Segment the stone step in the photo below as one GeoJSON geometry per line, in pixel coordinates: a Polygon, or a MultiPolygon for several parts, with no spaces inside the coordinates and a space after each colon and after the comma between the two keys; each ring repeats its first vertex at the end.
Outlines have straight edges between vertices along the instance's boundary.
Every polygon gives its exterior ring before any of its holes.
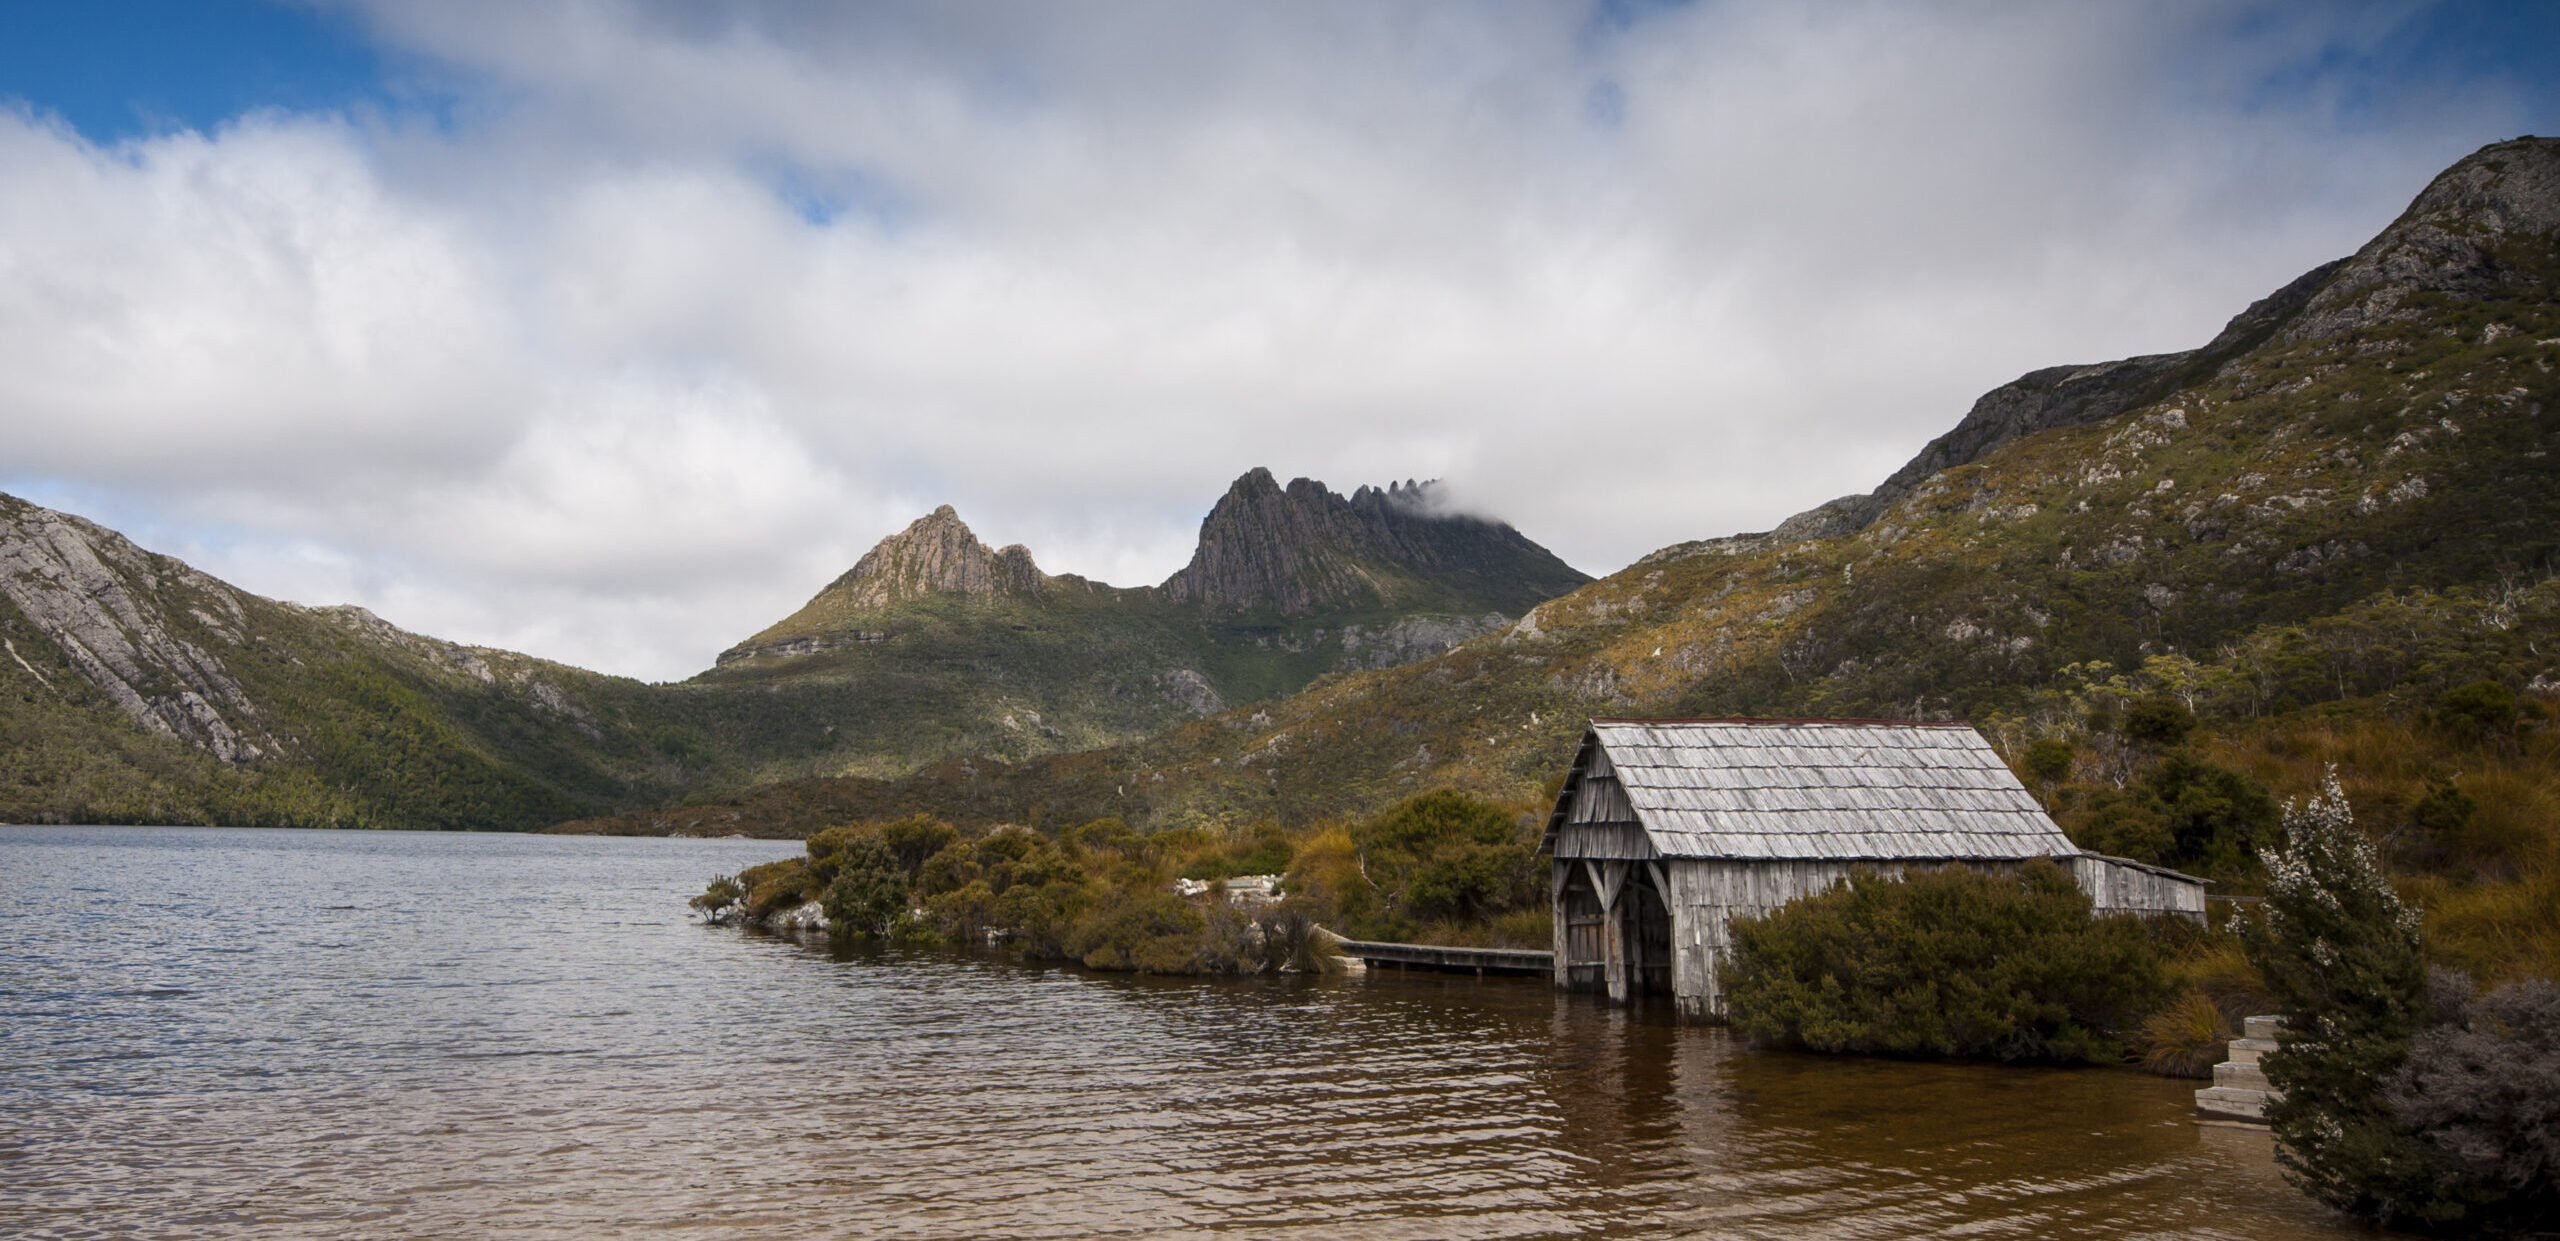
{"type": "Polygon", "coordinates": [[[2215,1066],[2213,1080],[2216,1087],[2266,1091],[2271,1088],[2258,1063],[2228,1061],[2215,1066]]]}
{"type": "Polygon", "coordinates": [[[2244,1017],[2244,1033],[2247,1038],[2254,1040],[2274,1040],[2282,1024],[2282,1017],[2274,1015],[2244,1017]]]}
{"type": "Polygon", "coordinates": [[[2229,1041],[2227,1045],[2227,1059],[2232,1062],[2255,1064],[2260,1062],[2264,1056],[2277,1050],[2277,1044],[2271,1039],[2242,1038],[2229,1041]]]}
{"type": "Polygon", "coordinates": [[[2210,1118],[2264,1123],[2266,1107],[2272,1096],[2271,1092],[2216,1086],[2195,1091],[2196,1109],[2199,1114],[2210,1118]]]}

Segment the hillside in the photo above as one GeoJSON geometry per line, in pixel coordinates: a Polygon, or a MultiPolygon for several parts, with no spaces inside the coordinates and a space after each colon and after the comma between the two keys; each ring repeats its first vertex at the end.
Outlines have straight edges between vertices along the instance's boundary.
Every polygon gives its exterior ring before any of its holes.
{"type": "Polygon", "coordinates": [[[2150,772],[2161,756],[2124,715],[2146,698],[2172,697],[2204,720],[2200,751],[2286,795],[2308,791],[2320,762],[2342,758],[2370,826],[2396,840],[2424,834],[2416,806],[2439,784],[2478,800],[2477,841],[2451,843],[2445,884],[2511,880],[2514,910],[2560,898],[2549,824],[2560,817],[2560,752],[2531,718],[2560,681],[2560,197],[2560,140],[2530,139],[2488,147],[2444,173],[2374,241],[2252,306],[2197,352],[2037,371],[1983,397],[1965,421],[1872,495],[1835,501],[1768,532],[1678,545],[1533,610],[1505,630],[1412,666],[1329,677],[1287,700],[1182,726],[1143,744],[1024,763],[945,761],[904,780],[778,787],[734,804],[619,821],[617,830],[782,830],[819,804],[838,819],[925,810],[967,821],[1061,823],[1110,814],[1141,825],[1303,824],[1377,808],[1410,791],[1450,784],[1525,805],[1542,797],[1590,715],[1828,715],[1977,720],[2018,764],[2034,741],[2057,742],[2066,766],[2037,781],[2062,809],[2150,772]],[[2445,723],[2447,694],[2482,679],[2523,695],[2526,721],[2500,734],[2445,723]]]}
{"type": "MultiPolygon", "coordinates": [[[[520,655],[406,633],[357,608],[303,608],[246,593],[77,517],[0,495],[0,784],[0,821],[176,822],[519,829],[812,775],[897,775],[954,754],[1034,755],[1123,743],[1226,706],[1294,690],[1328,668],[1381,666],[1440,652],[1585,579],[1503,525],[1423,513],[1420,489],[1397,489],[1392,514],[1369,523],[1405,541],[1326,543],[1320,521],[1301,545],[1287,524],[1306,509],[1378,507],[1365,487],[1350,501],[1301,479],[1283,506],[1233,511],[1280,489],[1257,470],[1203,524],[1226,537],[1278,520],[1284,533],[1251,546],[1393,585],[1394,593],[1329,597],[1295,615],[1219,611],[1157,588],[1124,590],[1040,572],[1022,548],[987,551],[947,507],[888,540],[799,613],[725,655],[716,669],[682,685],[648,685],[520,655]]],[[[1256,570],[1249,555],[1224,561],[1230,572],[1282,582],[1296,569],[1256,570]]]]}
{"type": "Polygon", "coordinates": [[[87,521],[0,495],[0,720],[0,818],[8,821],[189,822],[426,827],[518,825],[669,797],[687,778],[685,762],[650,745],[644,686],[508,653],[409,635],[356,608],[304,609],[240,591],[87,521]]]}

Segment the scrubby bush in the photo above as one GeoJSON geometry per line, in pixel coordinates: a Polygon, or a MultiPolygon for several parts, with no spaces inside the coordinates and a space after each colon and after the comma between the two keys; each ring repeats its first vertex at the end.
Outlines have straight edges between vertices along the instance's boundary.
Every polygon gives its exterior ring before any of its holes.
{"type": "Polygon", "coordinates": [[[2182,752],[2172,752],[2128,788],[2087,791],[2062,817],[2064,826],[2083,847],[2139,861],[2223,877],[2247,874],[2254,868],[2257,848],[2271,838],[2279,815],[2270,792],[2244,774],[2182,752]]]}
{"type": "Polygon", "coordinates": [[[1190,973],[1196,970],[1208,919],[1189,902],[1163,891],[1123,900],[1075,928],[1065,952],[1093,968],[1164,973],[1190,973]]]}
{"type": "Polygon", "coordinates": [[[2143,1021],[2138,1034],[2143,1069],[2156,1075],[2202,1079],[2212,1077],[2212,1067],[2225,1058],[2228,1043],[2235,1035],[2231,1024],[2219,1007],[2200,989],[2189,987],[2182,990],[2165,1006],[2143,1021]]]}
{"type": "Polygon", "coordinates": [[[2478,680],[2447,691],[2439,697],[2437,717],[2440,722],[2460,732],[2487,737],[2504,737],[2513,733],[2520,716],[2518,695],[2505,685],[2493,680],[2478,680]]]}
{"type": "Polygon", "coordinates": [[[733,876],[758,919],[774,908],[818,898],[838,933],[915,944],[997,945],[1024,958],[1081,961],[1096,968],[1178,973],[1223,973],[1323,966],[1312,928],[1320,920],[1368,933],[1419,930],[1467,939],[1542,944],[1548,939],[1541,862],[1513,809],[1443,791],[1414,798],[1353,829],[1320,829],[1309,839],[1267,821],[1229,829],[1195,826],[1142,834],[1117,818],[1098,819],[1047,834],[1014,824],[965,833],[930,817],[830,826],[807,837],[804,856],[733,876]],[[1238,907],[1217,890],[1188,900],[1173,893],[1176,880],[1286,874],[1282,905],[1238,907]],[[1366,871],[1386,876],[1387,887],[1371,883],[1366,871]]]}
{"type": "Polygon", "coordinates": [[[1183,862],[1179,867],[1185,877],[1204,879],[1219,879],[1242,875],[1281,874],[1288,869],[1297,847],[1289,834],[1278,823],[1264,822],[1245,830],[1231,843],[1209,848],[1183,862]]]}
{"type": "Polygon", "coordinates": [[[746,896],[747,887],[737,875],[716,876],[707,886],[703,894],[691,899],[690,906],[705,915],[716,916],[736,904],[746,896]]]}
{"type": "Polygon", "coordinates": [[[789,858],[748,868],[735,877],[747,889],[743,901],[748,922],[761,922],[772,914],[798,906],[813,898],[816,890],[814,878],[805,858],[789,858]]]}
{"type": "Polygon", "coordinates": [[[844,839],[829,855],[826,868],[833,872],[821,897],[831,932],[842,937],[884,938],[891,924],[907,912],[911,882],[888,842],[880,834],[860,834],[844,839]]]}
{"type": "Polygon", "coordinates": [[[2270,838],[2279,821],[2279,810],[2269,791],[2239,772],[2182,753],[2169,755],[2145,782],[2164,810],[2173,846],[2167,864],[2227,875],[2239,873],[2253,861],[2256,849],[2270,838]]]}
{"type": "Polygon", "coordinates": [[[2480,861],[2470,830],[2480,806],[2477,799],[2450,780],[2431,780],[2425,793],[2408,807],[2405,827],[2393,842],[2392,855],[2403,863],[2426,871],[2445,873],[2470,869],[2480,861]]]}
{"type": "Polygon", "coordinates": [[[2167,987],[2159,958],[2138,918],[2093,918],[2088,897],[2059,866],[2039,858],[2012,875],[1984,874],[1958,866],[1893,875],[1865,870],[1826,893],[1798,899],[1762,917],[1735,919],[1730,929],[1734,947],[1721,974],[1729,1017],[1736,1032],[1754,1041],[1825,1051],[2066,1063],[2110,1063],[2121,1059],[2121,1036],[2135,1020],[2159,1006],[2167,987]]]}
{"type": "Polygon", "coordinates": [[[926,861],[943,850],[959,842],[961,834],[951,825],[924,814],[879,825],[879,835],[894,856],[899,867],[909,876],[915,876],[926,861]]]}
{"type": "Polygon", "coordinates": [[[2457,1173],[2463,1186],[2463,1226],[2498,1232],[2519,1232],[2560,1220],[2560,987],[2544,979],[2502,986],[2475,1000],[2459,995],[2445,1021],[2420,1032],[2407,1060],[2382,1093],[2399,1127],[2418,1136],[2436,1163],[2457,1173]]]}
{"type": "Polygon", "coordinates": [[[2057,738],[2046,738],[2031,743],[2024,752],[2023,761],[2028,773],[2047,785],[2058,784],[2070,775],[2075,755],[2074,747],[2068,741],[2057,738]]]}

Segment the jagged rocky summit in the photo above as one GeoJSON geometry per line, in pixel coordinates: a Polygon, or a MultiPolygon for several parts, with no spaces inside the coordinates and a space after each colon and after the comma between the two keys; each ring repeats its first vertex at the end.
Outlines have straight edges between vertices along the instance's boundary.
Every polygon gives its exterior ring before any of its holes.
{"type": "MultiPolygon", "coordinates": [[[[1344,659],[1344,667],[1374,667],[1403,653],[1428,654],[1508,622],[1526,609],[1591,580],[1506,524],[1447,510],[1436,482],[1362,486],[1347,497],[1305,477],[1282,486],[1268,469],[1256,468],[1236,480],[1205,517],[1191,562],[1157,587],[1116,588],[1068,574],[1046,575],[1021,544],[990,551],[948,504],[882,541],[793,615],[720,655],[719,664],[807,655],[889,640],[900,629],[902,605],[935,600],[1032,601],[1056,589],[1138,610],[1185,610],[1226,622],[1259,618],[1303,629],[1312,623],[1360,654],[1344,659]]],[[[1311,640],[1299,634],[1280,638],[1284,645],[1311,640]]]]}
{"type": "Polygon", "coordinates": [[[1516,613],[1591,580],[1506,524],[1443,510],[1436,483],[1360,487],[1347,498],[1308,478],[1294,479],[1283,489],[1268,469],[1257,468],[1235,481],[1204,521],[1194,557],[1161,586],[1168,598],[1222,613],[1269,612],[1284,616],[1384,608],[1436,607],[1516,613]]]}
{"type": "Polygon", "coordinates": [[[898,601],[938,593],[978,595],[1034,593],[1049,580],[1036,566],[1027,548],[1017,543],[991,552],[947,504],[878,544],[828,589],[844,591],[851,607],[877,610],[898,601]]]}

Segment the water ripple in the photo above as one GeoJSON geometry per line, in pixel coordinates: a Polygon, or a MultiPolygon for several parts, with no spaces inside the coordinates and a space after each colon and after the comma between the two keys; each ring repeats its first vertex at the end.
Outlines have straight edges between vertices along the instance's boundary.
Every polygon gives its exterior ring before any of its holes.
{"type": "Polygon", "coordinates": [[[681,903],[707,876],[781,854],[775,844],[191,829],[8,828],[0,842],[0,1234],[28,1237],[1154,1237],[1211,1232],[1247,1238],[2120,1236],[2289,1238],[2339,1235],[2273,1175],[2261,1135],[2187,1124],[2184,1084],[2130,1076],[1891,1064],[1747,1053],[1712,1031],[1679,1030],[1555,997],[1538,985],[1424,977],[1206,982],[1097,976],[952,955],[829,953],[687,923],[681,903]]]}

